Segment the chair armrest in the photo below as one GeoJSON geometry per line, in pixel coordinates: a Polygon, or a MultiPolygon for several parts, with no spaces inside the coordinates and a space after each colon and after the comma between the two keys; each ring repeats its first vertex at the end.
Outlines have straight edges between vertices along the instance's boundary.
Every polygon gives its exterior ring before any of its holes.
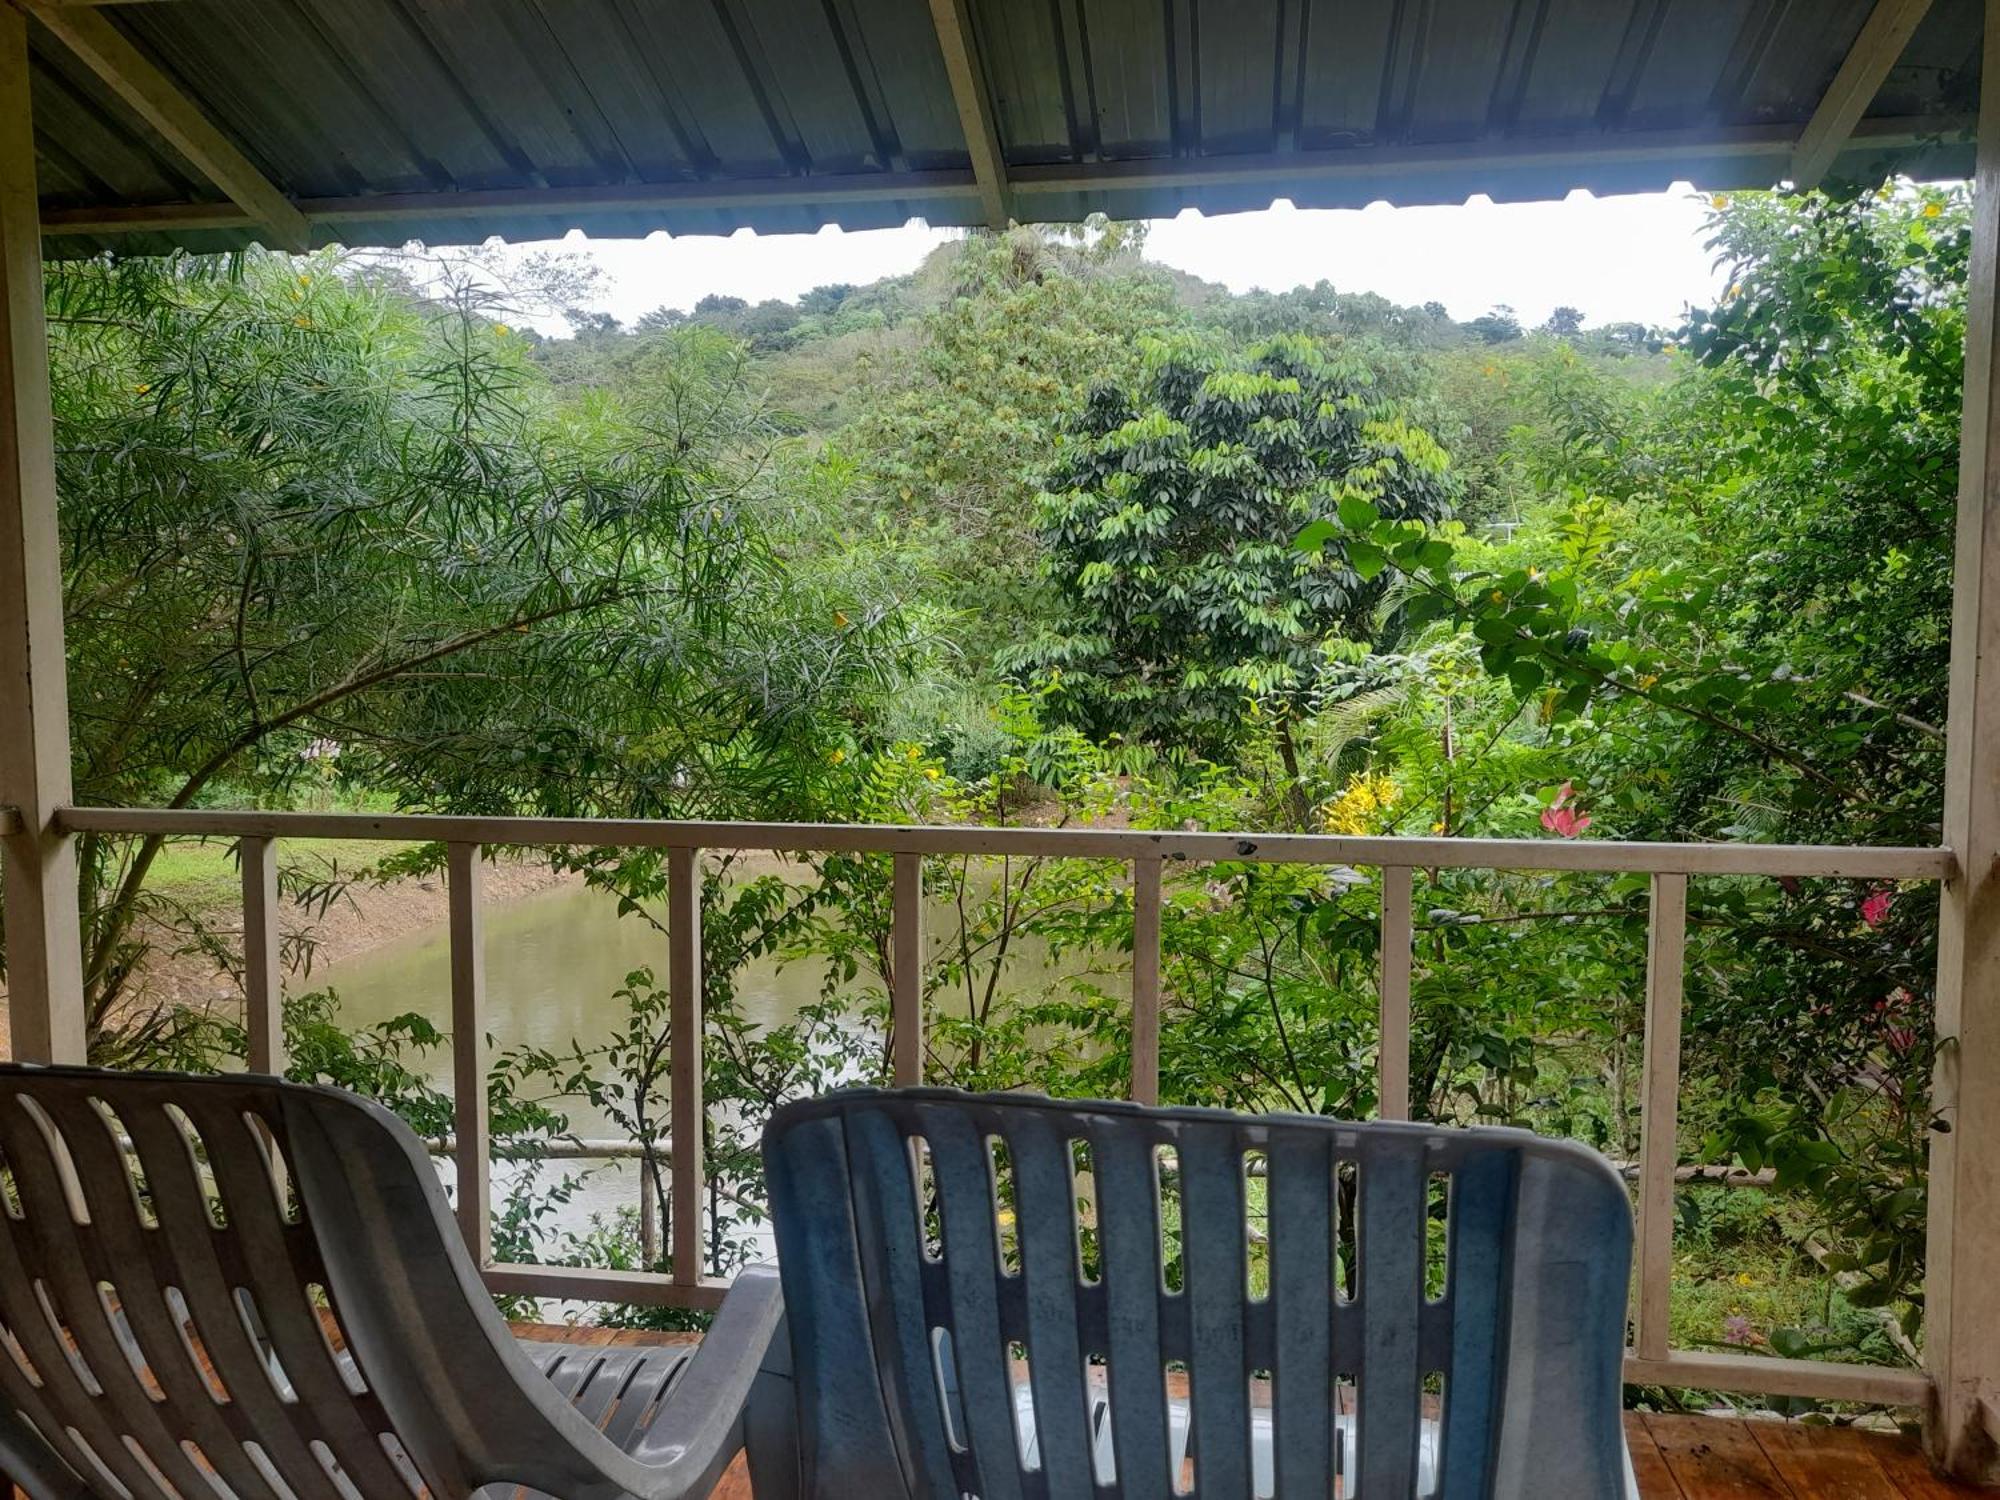
{"type": "Polygon", "coordinates": [[[629,1451],[629,1456],[649,1470],[642,1500],[699,1500],[707,1495],[744,1443],[746,1410],[755,1384],[772,1358],[788,1359],[788,1351],[773,1351],[783,1334],[783,1301],[777,1269],[772,1263],[746,1267],[734,1281],[716,1317],[653,1420],[629,1451]]]}

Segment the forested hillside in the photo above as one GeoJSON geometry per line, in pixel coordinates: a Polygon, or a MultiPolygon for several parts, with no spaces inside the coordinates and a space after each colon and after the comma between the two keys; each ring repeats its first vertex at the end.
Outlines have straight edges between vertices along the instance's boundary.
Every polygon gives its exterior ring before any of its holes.
{"type": "MultiPolygon", "coordinates": [[[[1326,285],[1237,295],[1150,262],[1136,228],[1022,229],[947,244],[913,275],[754,305],[712,295],[624,326],[578,311],[566,339],[522,333],[490,277],[439,282],[343,259],[62,265],[50,273],[79,801],[184,805],[250,801],[628,816],[1068,824],[1476,837],[1937,842],[1967,228],[1962,193],[1898,188],[1856,198],[1716,200],[1710,232],[1731,282],[1681,328],[1586,327],[1571,308],[1527,329],[1504,307],[1469,322],[1326,285]]],[[[1681,1197],[1676,1336],[1793,1354],[1914,1360],[1925,1206],[1935,902],[1926,888],[1711,878],[1691,889],[1682,1158],[1776,1171],[1775,1188],[1698,1187],[1681,1197]]],[[[1644,877],[1443,871],[1418,874],[1413,1104],[1430,1119],[1512,1121],[1634,1157],[1646,917],[1644,877]]],[[[1162,1091],[1177,1100],[1355,1115],[1373,1111],[1378,892],[1373,871],[1242,864],[1168,872],[1162,1091]]],[[[936,858],[924,878],[948,918],[926,986],[938,1080],[1076,1094],[1124,1092],[1132,905],[1119,868],[936,858]]],[[[886,863],[834,856],[775,871],[714,864],[706,897],[710,1097],[736,1106],[710,1146],[748,1201],[757,1195],[754,1129],[777,1102],[840,1077],[879,1073],[889,943],[886,863]],[[821,1006],[761,1031],[735,1009],[736,967],[773,954],[824,974],[821,1006]]],[[[147,998],[146,952],[168,940],[229,954],[212,916],[156,878],[161,842],[97,840],[85,847],[90,1002],[104,1057],[206,1059],[240,1041],[225,1024],[147,998]]],[[[642,1120],[657,1074],[664,999],[643,973],[621,995],[627,1030],[512,1058],[494,1096],[519,1131],[560,1130],[560,1099],[589,1092],[642,1120]]],[[[396,1059],[422,1032],[345,1039],[316,1001],[298,1013],[304,1056],[420,1111],[438,1103],[396,1059]]],[[[646,921],[664,880],[654,856],[560,851],[646,921]]],[[[629,1224],[555,1251],[518,1207],[516,1252],[632,1257],[629,1224]]],[[[718,1201],[718,1264],[740,1254],[751,1211],[718,1201]]],[[[297,899],[325,902],[356,870],[288,871],[297,899]]]]}

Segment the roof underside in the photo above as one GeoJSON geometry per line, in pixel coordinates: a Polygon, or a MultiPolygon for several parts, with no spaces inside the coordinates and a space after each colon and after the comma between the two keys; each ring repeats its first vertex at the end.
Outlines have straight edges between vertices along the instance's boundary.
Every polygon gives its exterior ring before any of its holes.
{"type": "MultiPolygon", "coordinates": [[[[308,218],[315,241],[362,245],[551,238],[577,227],[594,236],[715,233],[987,222],[963,78],[957,93],[936,18],[953,0],[158,0],[99,11],[308,218]]],[[[1793,147],[1875,8],[1870,0],[970,0],[971,88],[998,138],[1006,211],[1021,222],[1231,212],[1288,199],[1302,207],[1434,203],[1653,190],[1685,178],[1706,189],[1770,186],[1788,176],[1793,147]]],[[[42,200],[51,253],[229,249],[263,237],[258,226],[46,29],[30,26],[42,200]]],[[[1934,0],[1869,103],[1834,171],[1968,175],[1981,39],[1980,0],[1934,0]]]]}

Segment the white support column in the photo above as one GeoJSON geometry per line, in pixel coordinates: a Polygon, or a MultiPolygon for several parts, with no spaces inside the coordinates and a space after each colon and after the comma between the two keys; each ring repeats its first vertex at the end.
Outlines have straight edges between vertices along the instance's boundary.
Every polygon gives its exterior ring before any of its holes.
{"type": "Polygon", "coordinates": [[[75,856],[71,841],[52,830],[55,812],[72,798],[58,532],[33,130],[30,112],[26,19],[16,8],[0,7],[0,801],[19,810],[19,828],[4,835],[4,896],[12,1053],[16,1060],[82,1062],[86,1045],[75,856]]]}
{"type": "Polygon", "coordinates": [[[2000,1153],[2000,569],[2000,565],[2000,241],[2000,0],[1987,0],[1968,311],[1942,839],[1957,855],[1960,874],[1943,888],[1936,1018],[1939,1042],[1932,1103],[1942,1130],[1932,1135],[1924,1353],[1938,1393],[1928,1439],[1933,1459],[1963,1478],[1988,1479],[1996,1476],[1994,1419],[2000,1392],[2000,1153]]]}

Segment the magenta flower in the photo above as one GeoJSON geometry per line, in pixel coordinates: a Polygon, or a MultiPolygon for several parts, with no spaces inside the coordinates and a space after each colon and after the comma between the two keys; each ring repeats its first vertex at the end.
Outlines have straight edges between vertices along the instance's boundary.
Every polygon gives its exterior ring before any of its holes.
{"type": "Polygon", "coordinates": [[[1870,928],[1879,927],[1885,919],[1891,907],[1893,898],[1890,890],[1882,888],[1870,893],[1861,903],[1860,914],[1865,924],[1870,928]]]}
{"type": "Polygon", "coordinates": [[[1731,1345],[1746,1346],[1753,1342],[1753,1335],[1749,1319],[1741,1315],[1732,1315],[1724,1319],[1723,1328],[1723,1341],[1731,1345]]]}

